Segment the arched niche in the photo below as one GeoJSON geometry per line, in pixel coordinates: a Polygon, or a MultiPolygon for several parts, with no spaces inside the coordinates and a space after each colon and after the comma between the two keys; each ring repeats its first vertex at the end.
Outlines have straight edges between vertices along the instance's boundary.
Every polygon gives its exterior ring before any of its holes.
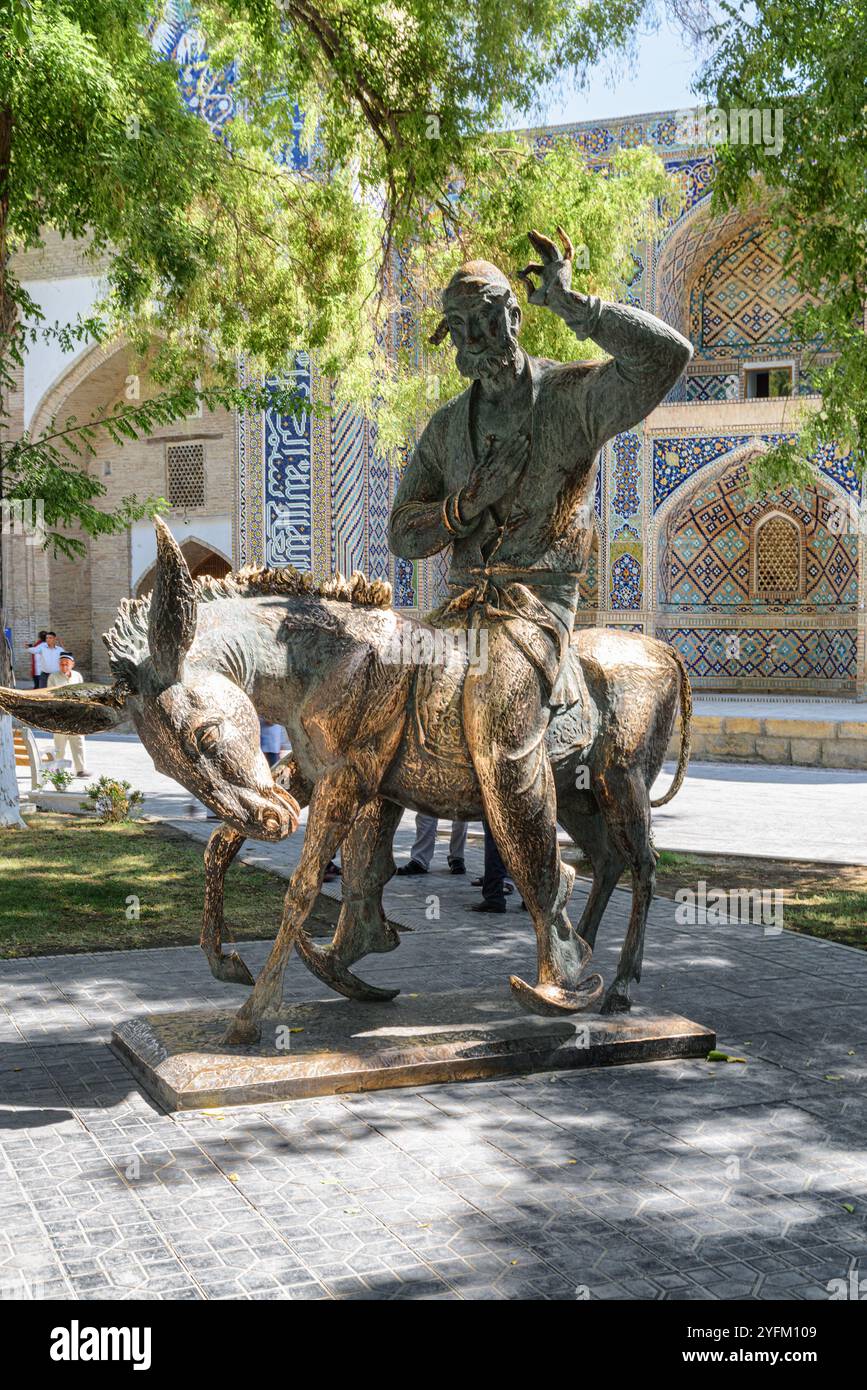
{"type": "Polygon", "coordinates": [[[805,346],[792,329],[792,315],[816,302],[814,297],[797,289],[789,263],[791,251],[788,233],[762,218],[731,230],[725,241],[705,253],[703,264],[697,265],[686,289],[686,332],[695,349],[694,363],[730,360],[786,363],[799,356],[805,346]]]}
{"type": "MultiPolygon", "coordinates": [[[[209,576],[221,579],[233,571],[230,559],[214,547],[195,537],[188,537],[182,542],[180,547],[189,567],[193,578],[203,578],[209,576]]],[[[156,562],[145,571],[135,587],[135,596],[139,598],[149,594],[153,588],[156,572],[156,562]]]]}
{"type": "Polygon", "coordinates": [[[711,195],[707,195],[685,214],[662,239],[658,247],[654,280],[652,311],[688,337],[689,293],[690,285],[712,256],[738,233],[756,223],[756,210],[732,209],[720,216],[711,214],[711,195]]]}
{"type": "Polygon", "coordinates": [[[860,585],[858,535],[842,533],[829,522],[848,496],[837,484],[823,475],[804,489],[784,488],[777,494],[752,500],[747,494],[747,468],[750,460],[765,449],[763,443],[748,441],[724,457],[703,467],[666,500],[654,518],[653,586],[660,612],[670,614],[709,611],[732,615],[770,610],[777,612],[855,613],[860,585]],[[799,577],[795,592],[759,595],[756,583],[756,545],[761,529],[777,516],[797,530],[799,577]]]}

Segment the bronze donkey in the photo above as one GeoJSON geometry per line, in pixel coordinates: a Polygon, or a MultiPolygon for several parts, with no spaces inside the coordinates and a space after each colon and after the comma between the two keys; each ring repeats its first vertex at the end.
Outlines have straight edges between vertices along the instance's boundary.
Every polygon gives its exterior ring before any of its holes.
{"type": "MultiPolygon", "coordinates": [[[[237,1015],[228,1040],[248,1043],[258,1039],[262,1015],[280,1004],[284,969],[293,945],[316,976],[343,994],[362,999],[392,998],[397,992],[367,985],[348,968],[365,954],[394,950],[399,940],[382,913],[381,888],[394,871],[391,841],[404,807],[447,818],[480,819],[480,792],[463,738],[459,714],[463,656],[454,652],[439,664],[394,660],[408,629],[421,626],[390,608],[390,586],[358,575],[317,585],[293,569],[242,571],[223,580],[194,581],[168,526],[157,520],[158,564],[152,597],[122,603],[116,624],[105,637],[115,681],[111,687],[83,686],[34,692],[0,690],[0,707],[38,728],[85,733],[108,729],[130,717],[159,770],[179,781],[226,822],[209,843],[205,947],[215,975],[240,981],[250,978],[238,956],[221,956],[222,875],[245,837],[278,840],[296,828],[302,803],[310,804],[302,856],[288,886],[281,929],[250,996],[237,1015]],[[304,931],[328,862],[343,845],[344,903],[332,945],[318,948],[304,931]],[[294,756],[274,781],[259,748],[257,712],[288,728],[294,756]]],[[[650,838],[650,809],[672,798],[682,782],[688,759],[691,690],[682,662],[669,646],[638,635],[589,628],[576,633],[571,647],[590,696],[590,717],[575,705],[553,716],[546,738],[557,786],[559,820],[594,865],[594,883],[576,934],[567,917],[537,933],[538,979],[534,987],[512,976],[512,989],[525,1006],[536,1012],[569,1012],[595,1005],[603,989],[599,975],[583,976],[605,906],[624,866],[633,874],[633,906],[616,976],[605,997],[605,1012],[629,1008],[629,981],[640,978],[645,923],[653,891],[656,858],[650,838]],[[666,796],[652,804],[649,795],[672,731],[679,698],[684,732],[676,777],[666,796]]],[[[520,883],[533,865],[507,865],[520,883]]]]}

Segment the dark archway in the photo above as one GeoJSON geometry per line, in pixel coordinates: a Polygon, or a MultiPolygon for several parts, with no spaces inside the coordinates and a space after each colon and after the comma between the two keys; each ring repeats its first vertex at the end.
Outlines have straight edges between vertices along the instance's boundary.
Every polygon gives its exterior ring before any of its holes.
{"type": "MultiPolygon", "coordinates": [[[[222,578],[232,572],[232,566],[225,556],[198,540],[190,538],[181,543],[181,549],[194,579],[207,577],[222,578]]],[[[150,566],[136,586],[136,598],[143,597],[152,590],[155,576],[155,564],[150,566]]]]}

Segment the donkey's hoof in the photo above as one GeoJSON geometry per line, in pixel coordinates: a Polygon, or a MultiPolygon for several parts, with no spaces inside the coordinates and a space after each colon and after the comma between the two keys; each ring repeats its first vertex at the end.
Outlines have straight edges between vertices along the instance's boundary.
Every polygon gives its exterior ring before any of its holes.
{"type": "Polygon", "coordinates": [[[612,984],[606,993],[600,1012],[605,1015],[627,1012],[632,1008],[632,1002],[627,991],[624,987],[612,984]]]}
{"type": "Polygon", "coordinates": [[[220,954],[209,957],[209,965],[213,976],[222,982],[250,986],[254,985],[254,979],[245,963],[237,953],[233,951],[228,954],[220,954]]]}
{"type": "Polygon", "coordinates": [[[399,989],[377,987],[362,980],[343,965],[332,946],[323,948],[315,946],[308,936],[300,932],[295,948],[309,970],[333,990],[349,998],[365,1002],[389,1002],[399,994],[399,989]]]}
{"type": "Polygon", "coordinates": [[[531,986],[516,976],[510,977],[510,985],[513,996],[520,1005],[530,1013],[554,1016],[573,1013],[590,1009],[598,1002],[603,990],[603,980],[599,974],[591,974],[579,983],[573,991],[553,984],[531,986]]]}
{"type": "Polygon", "coordinates": [[[225,1034],[223,1041],[226,1045],[239,1046],[250,1046],[258,1044],[261,1039],[261,1028],[255,1021],[236,1017],[225,1034]]]}

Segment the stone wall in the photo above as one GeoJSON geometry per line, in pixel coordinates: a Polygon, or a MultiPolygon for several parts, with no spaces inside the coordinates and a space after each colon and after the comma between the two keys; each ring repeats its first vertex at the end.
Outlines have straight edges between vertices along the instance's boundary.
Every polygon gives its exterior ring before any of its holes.
{"type": "MultiPolygon", "coordinates": [[[[745,713],[715,716],[694,713],[691,723],[692,758],[697,762],[741,762],[861,770],[867,770],[867,721],[805,718],[759,717],[745,713]]],[[[676,761],[680,748],[680,721],[669,745],[668,757],[676,761]]]]}

